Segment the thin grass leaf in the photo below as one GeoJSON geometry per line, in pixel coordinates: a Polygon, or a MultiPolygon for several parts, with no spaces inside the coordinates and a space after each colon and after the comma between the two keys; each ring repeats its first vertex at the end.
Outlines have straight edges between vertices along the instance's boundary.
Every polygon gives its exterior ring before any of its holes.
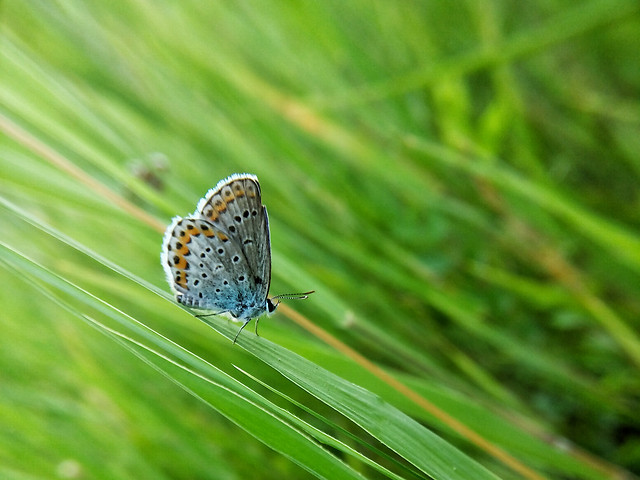
{"type": "MultiPolygon", "coordinates": [[[[196,372],[129,336],[111,328],[92,318],[76,310],[49,291],[43,290],[45,294],[71,313],[89,323],[110,337],[146,363],[194,396],[226,416],[239,426],[319,478],[363,478],[344,463],[339,461],[299,431],[284,423],[263,408],[260,404],[266,404],[266,400],[256,403],[246,396],[247,394],[255,400],[258,396],[236,382],[235,387],[229,388],[230,377],[222,380],[227,386],[220,384],[210,377],[216,370],[212,366],[182,350],[170,346],[165,339],[157,338],[157,334],[146,338],[165,350],[169,354],[183,360],[189,357],[189,363],[204,373],[196,372]]],[[[14,268],[20,268],[54,288],[62,290],[84,303],[96,303],[97,299],[85,298],[87,292],[65,282],[5,245],[0,243],[0,256],[3,262],[14,268]]],[[[109,315],[114,319],[122,315],[113,308],[109,315]]],[[[220,381],[222,372],[218,371],[214,376],[220,381]]],[[[130,322],[123,318],[118,323],[125,325],[130,322]]],[[[92,305],[100,310],[105,310],[101,305],[92,305]]]]}

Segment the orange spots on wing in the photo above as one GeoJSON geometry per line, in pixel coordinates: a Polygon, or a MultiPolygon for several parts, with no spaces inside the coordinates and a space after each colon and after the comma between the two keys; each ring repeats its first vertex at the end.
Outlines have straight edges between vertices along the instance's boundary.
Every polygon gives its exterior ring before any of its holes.
{"type": "Polygon", "coordinates": [[[227,203],[234,202],[235,198],[233,191],[230,187],[227,187],[221,192],[224,199],[227,203]]]}
{"type": "MultiPolygon", "coordinates": [[[[191,237],[199,235],[203,233],[200,229],[193,225],[189,224],[186,229],[181,233],[180,240],[183,244],[183,248],[185,248],[187,244],[191,242],[191,237]]],[[[183,254],[187,254],[189,251],[188,246],[183,254]]],[[[184,251],[181,248],[180,251],[184,251]]]]}
{"type": "Polygon", "coordinates": [[[227,208],[227,204],[221,199],[219,199],[215,201],[214,205],[214,209],[219,213],[223,213],[227,208]]]}
{"type": "Polygon", "coordinates": [[[245,191],[243,187],[241,182],[237,182],[232,185],[232,187],[236,198],[237,197],[241,197],[245,196],[245,191]]]}
{"type": "Polygon", "coordinates": [[[183,288],[183,289],[188,290],[187,281],[187,276],[188,276],[186,272],[180,272],[183,274],[181,275],[176,276],[176,283],[183,288]]]}
{"type": "Polygon", "coordinates": [[[228,236],[223,233],[219,231],[216,233],[219,239],[224,242],[228,240],[228,236]]]}
{"type": "Polygon", "coordinates": [[[180,270],[184,270],[188,267],[188,263],[186,259],[183,255],[175,255],[173,259],[173,264],[176,269],[180,270]]]}

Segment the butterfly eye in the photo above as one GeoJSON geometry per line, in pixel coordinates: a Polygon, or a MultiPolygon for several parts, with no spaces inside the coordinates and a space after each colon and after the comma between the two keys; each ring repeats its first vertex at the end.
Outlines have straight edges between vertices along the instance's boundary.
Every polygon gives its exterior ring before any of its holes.
{"type": "Polygon", "coordinates": [[[279,303],[274,303],[271,299],[267,299],[266,302],[267,309],[268,313],[273,313],[276,309],[279,303]]]}

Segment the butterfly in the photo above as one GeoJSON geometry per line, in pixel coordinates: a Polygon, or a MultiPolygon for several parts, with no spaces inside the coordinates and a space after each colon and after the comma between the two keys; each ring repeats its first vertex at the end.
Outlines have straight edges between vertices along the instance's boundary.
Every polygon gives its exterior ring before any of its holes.
{"type": "Polygon", "coordinates": [[[273,314],[282,298],[307,298],[313,291],[268,297],[271,275],[271,252],[269,222],[266,207],[262,205],[260,185],[257,176],[245,173],[232,175],[222,180],[200,200],[194,213],[184,218],[178,216],[173,218],[164,235],[161,260],[166,276],[177,302],[195,309],[216,311],[208,315],[226,314],[234,320],[244,322],[233,341],[235,343],[240,333],[252,319],[256,319],[256,335],[259,317],[264,313],[273,314]]]}

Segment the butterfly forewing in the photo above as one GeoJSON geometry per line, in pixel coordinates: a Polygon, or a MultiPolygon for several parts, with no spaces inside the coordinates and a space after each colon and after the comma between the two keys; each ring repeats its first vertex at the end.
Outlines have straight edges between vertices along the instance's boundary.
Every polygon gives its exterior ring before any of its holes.
{"type": "Polygon", "coordinates": [[[214,189],[210,190],[203,200],[199,203],[196,213],[209,220],[238,243],[244,254],[250,267],[251,278],[250,283],[257,299],[266,300],[269,288],[271,264],[269,230],[266,208],[262,205],[260,188],[258,180],[254,175],[234,175],[220,182],[214,189]]]}

